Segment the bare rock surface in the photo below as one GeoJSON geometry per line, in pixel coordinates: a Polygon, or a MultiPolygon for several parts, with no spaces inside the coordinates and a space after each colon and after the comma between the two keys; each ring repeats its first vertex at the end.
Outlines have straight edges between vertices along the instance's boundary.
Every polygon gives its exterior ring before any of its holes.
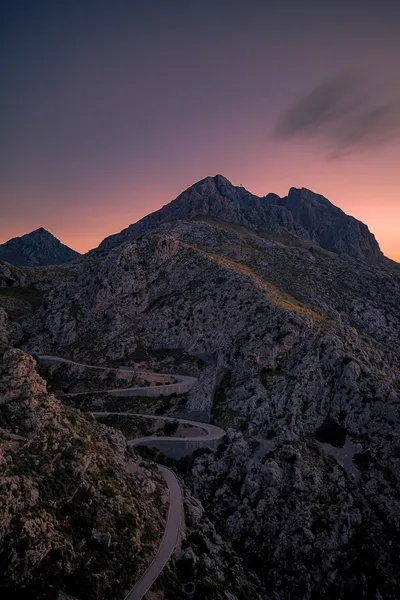
{"type": "Polygon", "coordinates": [[[0,367],[0,588],[1,598],[55,598],[60,591],[78,598],[108,598],[123,597],[124,592],[146,568],[161,540],[165,519],[165,484],[153,464],[142,460],[132,476],[128,471],[129,458],[125,440],[121,433],[96,423],[93,418],[64,406],[46,390],[46,382],[35,372],[35,359],[19,350],[1,350],[0,367]]]}

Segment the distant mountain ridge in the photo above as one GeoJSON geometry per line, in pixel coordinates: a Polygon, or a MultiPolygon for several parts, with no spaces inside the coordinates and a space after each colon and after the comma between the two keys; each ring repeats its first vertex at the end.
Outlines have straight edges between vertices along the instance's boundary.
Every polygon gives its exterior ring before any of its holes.
{"type": "Polygon", "coordinates": [[[71,261],[82,255],[63,244],[54,236],[44,228],[40,228],[20,237],[15,237],[0,245],[0,260],[13,264],[23,266],[37,266],[56,265],[71,261]]]}
{"type": "Polygon", "coordinates": [[[163,223],[190,219],[198,215],[208,215],[215,218],[245,226],[254,230],[272,234],[283,235],[291,234],[305,240],[312,241],[326,249],[338,253],[344,253],[354,258],[374,262],[379,261],[383,256],[375,238],[366,225],[345,213],[322,196],[304,188],[299,189],[291,188],[288,195],[282,198],[275,194],[269,194],[263,197],[255,196],[242,187],[235,186],[221,174],[214,177],[207,177],[191,186],[179,195],[175,200],[118,233],[107,237],[99,246],[99,250],[108,250],[123,242],[133,240],[155,229],[163,223]]]}

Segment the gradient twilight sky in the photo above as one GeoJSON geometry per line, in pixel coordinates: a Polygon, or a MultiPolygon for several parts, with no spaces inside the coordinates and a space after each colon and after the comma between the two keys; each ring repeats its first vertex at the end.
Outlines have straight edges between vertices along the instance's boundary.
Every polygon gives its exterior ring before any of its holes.
{"type": "Polygon", "coordinates": [[[274,192],[285,196],[290,186],[306,187],[324,195],[347,212],[367,223],[388,256],[400,261],[400,0],[143,0],[0,0],[0,242],[43,226],[68,245],[82,252],[98,245],[105,236],[118,231],[176,197],[185,188],[205,176],[220,173],[258,195],[274,192]]]}

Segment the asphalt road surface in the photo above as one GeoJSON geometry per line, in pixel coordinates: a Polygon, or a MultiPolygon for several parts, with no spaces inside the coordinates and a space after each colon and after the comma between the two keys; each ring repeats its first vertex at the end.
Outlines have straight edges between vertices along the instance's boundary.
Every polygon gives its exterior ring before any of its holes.
{"type": "Polygon", "coordinates": [[[145,572],[125,597],[125,600],[141,600],[160,574],[171,556],[176,546],[178,541],[183,510],[183,494],[178,479],[172,471],[162,465],[158,465],[167,483],[169,491],[169,507],[166,524],[162,540],[156,555],[151,563],[145,572]]]}

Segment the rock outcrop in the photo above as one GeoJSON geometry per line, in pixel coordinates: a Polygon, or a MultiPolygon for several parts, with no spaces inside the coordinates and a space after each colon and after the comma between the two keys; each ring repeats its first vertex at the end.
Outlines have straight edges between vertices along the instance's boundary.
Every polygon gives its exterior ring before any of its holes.
{"type": "Polygon", "coordinates": [[[78,598],[122,598],[125,591],[147,567],[161,540],[165,519],[165,484],[154,465],[141,460],[138,465],[128,455],[124,437],[117,431],[96,423],[93,418],[65,406],[46,390],[46,382],[37,374],[33,358],[19,350],[3,348],[0,352],[0,594],[2,598],[55,598],[58,592],[64,592],[78,598]],[[150,491],[149,480],[153,483],[150,491]]]}
{"type": "Polygon", "coordinates": [[[42,227],[32,232],[19,237],[13,238],[6,242],[0,245],[0,260],[17,265],[36,267],[34,266],[56,265],[68,262],[74,260],[80,256],[80,254],[63,244],[49,232],[42,227]]]}
{"type": "Polygon", "coordinates": [[[376,262],[382,260],[382,253],[374,236],[365,224],[346,214],[322,196],[304,188],[300,189],[290,188],[288,196],[282,198],[270,197],[272,201],[292,212],[293,219],[307,231],[311,239],[320,246],[337,253],[347,254],[357,259],[365,259],[371,262],[376,262]]]}
{"type": "Polygon", "coordinates": [[[199,501],[191,495],[189,490],[184,488],[184,504],[185,526],[180,552],[171,560],[154,587],[161,595],[155,597],[164,600],[205,600],[264,600],[268,599],[268,593],[254,574],[244,563],[230,542],[219,534],[216,527],[207,516],[207,512],[199,501]]]}

